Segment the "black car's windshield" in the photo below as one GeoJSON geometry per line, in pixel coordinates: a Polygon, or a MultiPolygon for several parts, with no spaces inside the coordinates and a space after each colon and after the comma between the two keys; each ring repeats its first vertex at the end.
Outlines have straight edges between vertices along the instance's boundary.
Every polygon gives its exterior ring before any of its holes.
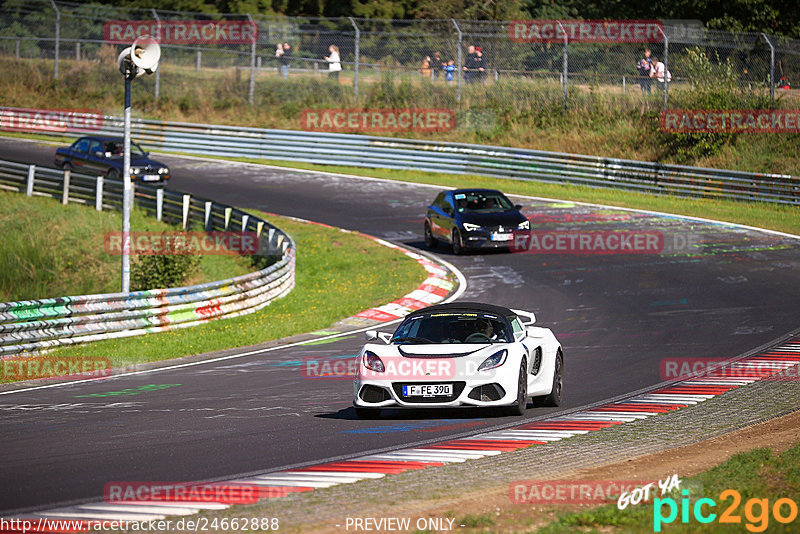
{"type": "Polygon", "coordinates": [[[505,322],[497,316],[480,312],[445,312],[412,317],[403,322],[396,331],[392,339],[392,343],[399,344],[437,344],[460,343],[477,344],[510,342],[511,337],[505,322]]]}
{"type": "MultiPolygon", "coordinates": [[[[122,141],[108,141],[104,143],[104,150],[106,157],[117,158],[122,158],[124,153],[124,146],[122,141]]],[[[131,158],[147,157],[142,149],[135,143],[131,143],[131,158]]]]}
{"type": "Polygon", "coordinates": [[[482,213],[497,212],[501,212],[515,209],[513,204],[502,193],[496,192],[467,192],[463,193],[455,193],[454,198],[458,212],[462,213],[467,212],[478,212],[482,213]]]}

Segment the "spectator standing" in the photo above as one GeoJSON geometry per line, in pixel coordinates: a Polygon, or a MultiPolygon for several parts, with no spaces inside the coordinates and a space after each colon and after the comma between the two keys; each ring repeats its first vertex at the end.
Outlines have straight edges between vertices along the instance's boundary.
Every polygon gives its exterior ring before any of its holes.
{"type": "Polygon", "coordinates": [[[342,69],[338,46],[333,44],[329,46],[329,53],[330,55],[324,58],[328,63],[329,78],[333,79],[338,82],[339,73],[342,69]]]}
{"type": "Polygon", "coordinates": [[[476,47],[473,45],[469,45],[467,49],[467,55],[463,67],[465,83],[472,83],[478,74],[479,63],[477,58],[476,47]]]}
{"type": "Polygon", "coordinates": [[[449,60],[446,64],[442,63],[442,68],[445,72],[445,81],[449,84],[453,83],[454,77],[454,73],[456,69],[455,65],[453,60],[449,60]]]}
{"type": "Polygon", "coordinates": [[[476,61],[478,68],[478,72],[476,76],[476,79],[481,82],[485,80],[487,74],[485,61],[481,47],[475,47],[476,61]]]}
{"type": "Polygon", "coordinates": [[[665,83],[671,82],[671,73],[667,70],[665,65],[663,62],[659,61],[657,57],[653,56],[652,60],[653,64],[649,76],[656,79],[660,85],[661,89],[665,83]]]}
{"type": "Polygon", "coordinates": [[[439,51],[435,51],[431,64],[434,81],[438,77],[440,69],[444,68],[447,64],[441,58],[441,54],[439,51]]]}
{"type": "Polygon", "coordinates": [[[276,51],[276,55],[278,62],[280,72],[284,79],[288,79],[289,68],[292,55],[292,50],[291,46],[287,41],[281,45],[279,44],[276,51]]]}
{"type": "Polygon", "coordinates": [[[424,80],[425,79],[431,79],[432,70],[431,69],[431,58],[427,55],[423,60],[421,65],[420,72],[424,80]]]}
{"type": "Polygon", "coordinates": [[[645,49],[644,58],[639,61],[637,65],[637,69],[639,72],[639,78],[640,88],[642,93],[651,93],[651,85],[652,81],[650,78],[650,72],[652,68],[652,63],[651,52],[649,49],[645,49]]]}

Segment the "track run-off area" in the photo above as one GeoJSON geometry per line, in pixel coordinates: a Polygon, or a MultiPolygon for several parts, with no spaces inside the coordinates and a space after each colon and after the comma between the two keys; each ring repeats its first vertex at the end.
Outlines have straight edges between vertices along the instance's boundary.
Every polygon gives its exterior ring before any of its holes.
{"type": "MultiPolygon", "coordinates": [[[[454,265],[467,279],[462,300],[480,301],[536,312],[538,325],[550,327],[564,346],[564,402],[560,408],[530,408],[524,418],[534,419],[619,396],[664,382],[664,362],[682,358],[731,358],[792,332],[800,323],[800,240],[777,233],[646,212],[514,196],[536,231],[568,234],[622,232],[659,235],[664,247],[658,252],[616,254],[478,253],[454,257],[445,246],[429,251],[421,239],[425,209],[442,187],[256,165],[157,154],[173,171],[169,187],[243,208],[292,216],[368,234],[414,250],[429,252],[454,265]]],[[[181,481],[227,479],[460,436],[526,420],[472,410],[418,411],[386,410],[381,420],[360,421],[352,410],[352,381],[308,378],[302,365],[310,359],[330,361],[352,358],[364,343],[363,333],[311,345],[297,345],[259,351],[242,348],[240,357],[42,389],[0,392],[0,447],[2,452],[0,515],[28,512],[73,502],[99,500],[111,481],[181,481]]],[[[54,147],[15,139],[1,139],[0,158],[52,167],[54,147]]]]}

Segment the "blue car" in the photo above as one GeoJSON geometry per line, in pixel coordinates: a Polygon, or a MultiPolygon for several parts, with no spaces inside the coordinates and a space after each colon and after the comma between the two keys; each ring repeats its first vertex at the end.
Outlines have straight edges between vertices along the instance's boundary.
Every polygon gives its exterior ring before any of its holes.
{"type": "MultiPolygon", "coordinates": [[[[102,175],[112,179],[121,178],[123,169],[123,138],[117,137],[87,136],[79,139],[67,148],[57,148],[55,156],[55,163],[56,167],[94,175],[102,175]]],[[[132,142],[130,166],[132,179],[144,182],[166,182],[170,177],[169,167],[148,157],[148,153],[142,150],[140,146],[132,142]]]]}
{"type": "Polygon", "coordinates": [[[450,244],[454,254],[460,254],[469,249],[508,249],[512,243],[515,232],[530,231],[530,221],[520,212],[521,206],[515,205],[500,191],[488,189],[458,189],[440,193],[428,208],[424,224],[425,243],[430,248],[434,248],[441,242],[450,244]]]}

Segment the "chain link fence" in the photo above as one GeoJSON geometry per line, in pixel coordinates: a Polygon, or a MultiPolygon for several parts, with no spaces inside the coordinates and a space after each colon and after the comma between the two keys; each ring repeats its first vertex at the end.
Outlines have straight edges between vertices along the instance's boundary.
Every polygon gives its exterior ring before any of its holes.
{"type": "Polygon", "coordinates": [[[178,12],[39,0],[5,0],[0,13],[0,56],[53,61],[53,79],[64,75],[64,68],[79,62],[108,62],[138,35],[158,33],[162,46],[162,61],[156,76],[144,82],[157,99],[163,85],[179,78],[186,84],[204,84],[213,76],[234,80],[246,86],[250,104],[267,91],[278,91],[282,100],[302,99],[303,105],[333,103],[341,107],[398,105],[469,109],[489,106],[531,110],[549,103],[567,106],[583,95],[601,92],[658,107],[670,107],[670,89],[681,89],[723,78],[730,87],[768,94],[772,104],[778,96],[792,97],[791,83],[800,81],[800,41],[765,34],[712,31],[695,22],[663,21],[659,35],[639,42],[582,42],[568,37],[532,42],[514,39],[514,22],[452,20],[382,20],[343,18],[300,18],[178,12]],[[647,48],[663,62],[668,72],[664,84],[636,69],[647,48]],[[289,88],[280,93],[281,81],[289,88]]]}

